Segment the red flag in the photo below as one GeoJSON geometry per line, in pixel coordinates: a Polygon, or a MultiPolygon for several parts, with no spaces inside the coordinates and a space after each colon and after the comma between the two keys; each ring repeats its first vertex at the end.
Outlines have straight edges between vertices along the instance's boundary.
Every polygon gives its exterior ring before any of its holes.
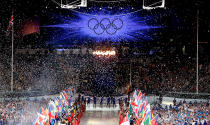
{"type": "Polygon", "coordinates": [[[131,102],[131,105],[136,106],[138,105],[134,102],[131,102]]]}

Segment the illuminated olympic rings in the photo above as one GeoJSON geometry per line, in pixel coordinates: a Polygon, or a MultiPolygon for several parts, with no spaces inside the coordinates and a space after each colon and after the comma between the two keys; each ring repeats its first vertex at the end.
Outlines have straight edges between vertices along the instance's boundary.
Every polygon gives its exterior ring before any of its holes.
{"type": "Polygon", "coordinates": [[[88,27],[92,30],[93,30],[95,34],[100,35],[104,33],[105,32],[110,35],[112,35],[116,34],[118,30],[120,30],[123,26],[123,21],[119,18],[115,18],[115,19],[111,21],[110,19],[106,18],[101,19],[99,23],[98,19],[94,18],[91,18],[88,22],[88,27]]]}

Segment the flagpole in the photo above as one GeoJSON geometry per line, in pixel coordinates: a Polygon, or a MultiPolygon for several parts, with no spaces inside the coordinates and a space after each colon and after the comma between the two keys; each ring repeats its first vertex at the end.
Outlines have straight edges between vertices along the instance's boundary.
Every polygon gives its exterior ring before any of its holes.
{"type": "Polygon", "coordinates": [[[132,74],[131,68],[132,64],[131,63],[133,62],[130,62],[130,86],[132,81],[132,77],[131,74],[132,76],[131,72],[132,74]]]}
{"type": "Polygon", "coordinates": [[[198,63],[199,59],[198,60],[199,56],[199,43],[198,45],[199,41],[199,10],[197,10],[197,43],[196,47],[197,51],[196,56],[196,94],[200,93],[199,92],[198,86],[199,84],[199,68],[198,70],[199,61],[198,63]]]}
{"type": "MultiPolygon", "coordinates": [[[[13,74],[14,66],[13,68],[14,58],[14,28],[13,24],[14,26],[14,22],[13,20],[12,29],[12,50],[11,63],[11,70],[12,68],[11,73],[11,92],[13,92],[13,74]]],[[[12,15],[13,17],[13,14],[12,15]]]]}

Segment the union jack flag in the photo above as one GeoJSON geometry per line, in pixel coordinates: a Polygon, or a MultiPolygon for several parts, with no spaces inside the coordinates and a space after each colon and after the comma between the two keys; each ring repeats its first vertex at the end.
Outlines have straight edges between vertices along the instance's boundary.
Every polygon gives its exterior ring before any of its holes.
{"type": "Polygon", "coordinates": [[[14,23],[14,16],[12,15],[10,19],[9,24],[7,31],[9,31],[13,25],[14,23]]]}
{"type": "Polygon", "coordinates": [[[10,19],[9,24],[9,25],[7,29],[6,35],[8,36],[14,24],[14,18],[13,13],[10,19]]]}

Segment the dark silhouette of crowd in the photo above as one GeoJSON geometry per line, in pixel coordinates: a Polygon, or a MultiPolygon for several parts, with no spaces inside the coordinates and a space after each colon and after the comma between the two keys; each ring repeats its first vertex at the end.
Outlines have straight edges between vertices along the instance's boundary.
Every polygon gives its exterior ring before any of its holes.
{"type": "MultiPolygon", "coordinates": [[[[131,80],[133,88],[141,88],[146,92],[158,93],[171,92],[196,92],[196,63],[194,58],[182,58],[178,56],[176,57],[153,56],[147,55],[143,57],[133,58],[129,58],[130,63],[121,61],[120,57],[114,60],[101,60],[90,55],[63,54],[59,55],[54,52],[48,54],[15,54],[14,59],[14,91],[18,92],[29,91],[55,91],[64,89],[68,85],[76,84],[80,87],[80,92],[89,91],[95,91],[96,88],[104,95],[107,93],[102,92],[101,88],[105,88],[119,93],[123,93],[127,90],[128,82],[130,85],[130,65],[131,67],[131,80]],[[105,82],[106,86],[98,85],[98,82],[102,83],[105,82]]],[[[2,54],[0,57],[0,78],[1,86],[0,91],[10,91],[11,75],[11,61],[10,56],[6,54],[2,54]]],[[[210,81],[210,66],[209,61],[199,64],[199,92],[206,93],[210,92],[208,85],[210,81]]]]}

